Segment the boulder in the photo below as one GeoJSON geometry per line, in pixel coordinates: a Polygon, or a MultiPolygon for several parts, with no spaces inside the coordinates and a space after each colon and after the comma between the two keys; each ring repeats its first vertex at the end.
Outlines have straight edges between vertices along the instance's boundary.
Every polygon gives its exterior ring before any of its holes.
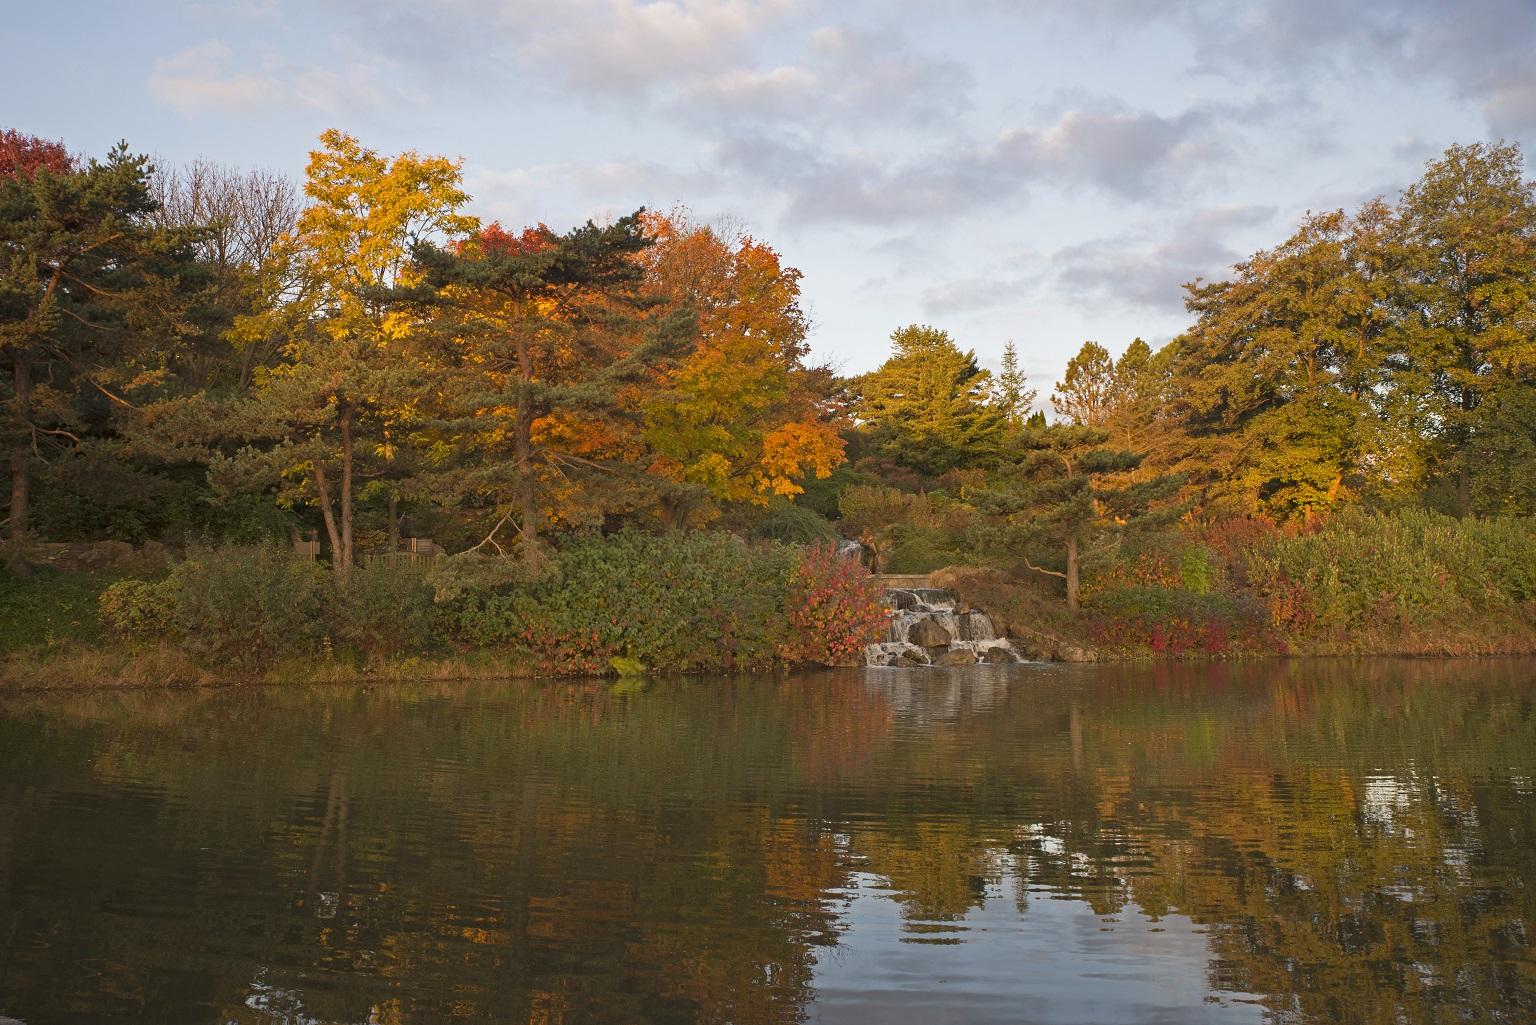
{"type": "Polygon", "coordinates": [[[947,629],[933,618],[922,618],[912,625],[907,637],[910,642],[925,648],[942,647],[947,647],[953,639],[947,629]]]}
{"type": "Polygon", "coordinates": [[[1013,651],[1006,647],[999,646],[985,649],[982,653],[981,661],[988,664],[1011,664],[1019,661],[1013,651]]]}
{"type": "Polygon", "coordinates": [[[934,659],[933,666],[954,666],[971,665],[977,662],[976,655],[969,649],[960,648],[948,650],[934,659]]]}
{"type": "Polygon", "coordinates": [[[1055,660],[1070,663],[1084,663],[1096,661],[1096,656],[1091,650],[1065,642],[1061,642],[1056,645],[1054,654],[1055,660]]]}

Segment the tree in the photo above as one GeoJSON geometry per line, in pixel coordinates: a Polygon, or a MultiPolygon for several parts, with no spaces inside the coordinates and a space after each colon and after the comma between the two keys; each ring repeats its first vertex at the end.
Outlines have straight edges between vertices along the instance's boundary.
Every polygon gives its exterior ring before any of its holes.
{"type": "Polygon", "coordinates": [[[1038,394],[1035,389],[1027,387],[1025,374],[1019,369],[1015,344],[1010,340],[1005,343],[1001,359],[1001,368],[993,400],[1011,428],[1020,428],[1030,416],[1038,394]]]}
{"type": "Polygon", "coordinates": [[[335,573],[344,577],[354,560],[354,495],[360,460],[388,460],[412,415],[411,405],[422,368],[411,351],[422,324],[393,295],[417,277],[411,254],[427,242],[460,237],[478,226],[474,219],[456,212],[465,201],[459,164],[442,157],[422,157],[410,151],[388,159],[341,132],[330,130],[321,135],[321,148],[311,153],[304,193],[311,199],[293,231],[280,239],[276,260],[294,267],[303,288],[237,327],[255,336],[286,335],[281,361],[266,374],[255,398],[230,414],[231,425],[257,443],[235,459],[217,461],[212,472],[223,481],[244,485],[288,481],[290,499],[318,505],[330,543],[335,573]]]}
{"type": "Polygon", "coordinates": [[[1234,281],[1190,285],[1187,304],[1198,321],[1173,344],[1173,402],[1191,437],[1186,463],[1196,468],[1211,504],[1231,511],[1308,518],[1360,497],[1409,490],[1419,481],[1415,447],[1422,424],[1388,375],[1396,343],[1388,298],[1392,287],[1392,253],[1386,241],[1391,212],[1374,202],[1352,217],[1340,211],[1309,217],[1287,242],[1239,264],[1234,281]]]}
{"type": "Polygon", "coordinates": [[[1019,454],[1001,464],[985,486],[969,494],[976,507],[1019,528],[1021,540],[1045,539],[1061,546],[1063,569],[1042,568],[1024,561],[1030,570],[1063,579],[1068,609],[1076,613],[1079,604],[1081,561],[1086,551],[1100,541],[1118,533],[1172,522],[1183,510],[1169,501],[1183,482],[1178,475],[1161,475],[1144,481],[1128,482],[1124,475],[1140,466],[1143,456],[1137,453],[1105,447],[1109,432],[1086,426],[1056,424],[1022,433],[1019,454]]]}
{"type": "Polygon", "coordinates": [[[178,339],[165,361],[185,393],[208,389],[246,391],[257,374],[275,364],[287,339],[281,319],[261,316],[273,307],[289,304],[303,294],[294,251],[278,244],[295,229],[302,206],[302,193],[291,179],[265,169],[243,170],[199,159],[183,167],[158,169],[151,183],[157,206],[151,220],[166,229],[192,229],[199,233],[195,251],[204,277],[189,318],[200,329],[196,337],[178,339]]]}
{"type": "Polygon", "coordinates": [[[132,351],[155,332],[176,333],[179,310],[177,276],[190,258],[189,234],[155,229],[150,219],[156,207],[148,186],[152,169],[146,157],[131,155],[124,143],[113,149],[105,160],[74,164],[60,145],[7,132],[0,134],[0,258],[5,262],[0,284],[0,359],[4,360],[10,411],[3,440],[9,452],[10,488],[9,525],[12,569],[24,573],[21,546],[28,534],[33,469],[46,443],[80,441],[76,389],[88,389],[113,403],[126,404],[114,377],[131,378],[132,351]]]}
{"type": "Polygon", "coordinates": [[[879,369],[853,381],[856,418],[869,428],[876,450],[897,465],[933,477],[956,469],[986,465],[996,458],[1005,430],[1004,416],[991,401],[991,374],[979,367],[973,351],[961,351],[947,332],[929,326],[911,325],[895,331],[891,337],[895,352],[879,369]]]}
{"type": "MultiPolygon", "coordinates": [[[[714,500],[764,505],[774,496],[791,497],[804,491],[798,481],[811,475],[824,480],[843,459],[844,444],[829,411],[830,372],[807,364],[806,319],[799,303],[800,271],[782,266],[778,252],[749,236],[724,237],[712,229],[690,223],[685,212],[676,211],[669,217],[649,216],[645,230],[656,242],[645,254],[648,288],[677,308],[696,311],[699,337],[694,351],[669,374],[667,393],[646,406],[647,440],[658,457],[651,471],[683,485],[699,488],[714,500]]],[[[686,518],[686,491],[681,489],[670,503],[676,519],[686,518]]]]}
{"type": "Polygon", "coordinates": [[[438,423],[427,433],[442,454],[438,490],[467,501],[488,503],[500,515],[482,544],[493,544],[499,528],[515,518],[524,561],[537,559],[542,523],[575,518],[578,498],[590,499],[594,517],[615,506],[623,484],[634,480],[643,412],[674,359],[692,343],[693,317],[685,310],[641,321],[638,313],[651,304],[637,291],[645,272],[636,258],[650,246],[638,212],[604,227],[589,222],[561,236],[542,225],[513,236],[494,223],[452,251],[424,245],[416,252],[441,307],[452,312],[447,348],[440,355],[442,379],[435,386],[438,423]],[[577,481],[594,473],[602,482],[586,490],[577,481]]]}
{"type": "Polygon", "coordinates": [[[1453,146],[1439,159],[1428,163],[1423,177],[1405,191],[1397,207],[1396,239],[1404,265],[1396,298],[1403,328],[1395,380],[1399,388],[1424,391],[1430,401],[1425,417],[1437,441],[1435,459],[1455,480],[1456,506],[1462,514],[1474,509],[1474,491],[1498,488],[1497,481],[1480,483],[1475,479],[1490,468],[1477,458],[1483,447],[1471,441],[1501,429],[1482,408],[1489,393],[1502,392],[1507,410],[1511,388],[1531,387],[1536,377],[1536,185],[1522,179],[1522,152],[1512,144],[1453,146]]]}
{"type": "Polygon", "coordinates": [[[1107,417],[1114,399],[1116,385],[1114,362],[1106,347],[1088,340],[1068,362],[1063,380],[1057,384],[1050,401],[1056,413],[1075,425],[1092,427],[1101,426],[1107,417]]]}

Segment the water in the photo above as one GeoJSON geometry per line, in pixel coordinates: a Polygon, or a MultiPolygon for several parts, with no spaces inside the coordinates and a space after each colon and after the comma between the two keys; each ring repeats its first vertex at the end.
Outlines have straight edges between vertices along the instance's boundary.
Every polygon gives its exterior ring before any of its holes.
{"type": "Polygon", "coordinates": [[[1536,662],[1347,662],[1127,669],[1014,665],[626,685],[490,684],[13,697],[0,701],[0,1016],[42,1023],[736,1022],[936,1023],[1533,1022],[1536,1014],[1536,662]]]}
{"type": "Polygon", "coordinates": [[[999,636],[989,616],[983,611],[963,608],[953,590],[931,588],[886,588],[884,598],[891,617],[882,641],[866,645],[862,664],[868,667],[910,668],[921,666],[958,666],[983,662],[995,664],[1015,663],[1023,660],[1010,641],[999,636]]]}

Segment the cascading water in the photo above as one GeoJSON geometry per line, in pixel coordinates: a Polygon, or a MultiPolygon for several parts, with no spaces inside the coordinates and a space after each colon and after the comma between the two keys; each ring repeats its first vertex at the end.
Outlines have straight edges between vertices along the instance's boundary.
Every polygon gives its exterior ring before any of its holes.
{"type": "Polygon", "coordinates": [[[885,597],[892,617],[882,642],[865,646],[865,665],[873,667],[905,667],[1018,662],[1022,660],[1009,641],[999,637],[989,617],[980,611],[961,610],[953,591],[933,588],[888,588],[885,597]]]}

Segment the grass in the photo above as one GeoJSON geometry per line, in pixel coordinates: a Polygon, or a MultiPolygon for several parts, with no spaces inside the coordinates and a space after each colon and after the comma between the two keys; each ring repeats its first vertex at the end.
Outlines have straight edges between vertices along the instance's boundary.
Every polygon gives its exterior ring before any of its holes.
{"type": "Polygon", "coordinates": [[[98,598],[103,589],[124,575],[120,572],[79,573],[37,568],[29,577],[16,577],[0,570],[0,657],[24,651],[48,650],[64,646],[95,643],[101,639],[101,624],[98,611],[98,598]]]}
{"type": "Polygon", "coordinates": [[[459,653],[425,657],[411,656],[362,664],[344,659],[305,658],[281,662],[265,673],[243,675],[212,670],[195,662],[175,646],[163,643],[150,645],[107,642],[103,644],[65,643],[49,648],[32,647],[0,656],[0,691],[42,691],[99,688],[202,688],[247,685],[291,686],[325,684],[513,679],[533,676],[526,665],[489,652],[459,653]]]}

